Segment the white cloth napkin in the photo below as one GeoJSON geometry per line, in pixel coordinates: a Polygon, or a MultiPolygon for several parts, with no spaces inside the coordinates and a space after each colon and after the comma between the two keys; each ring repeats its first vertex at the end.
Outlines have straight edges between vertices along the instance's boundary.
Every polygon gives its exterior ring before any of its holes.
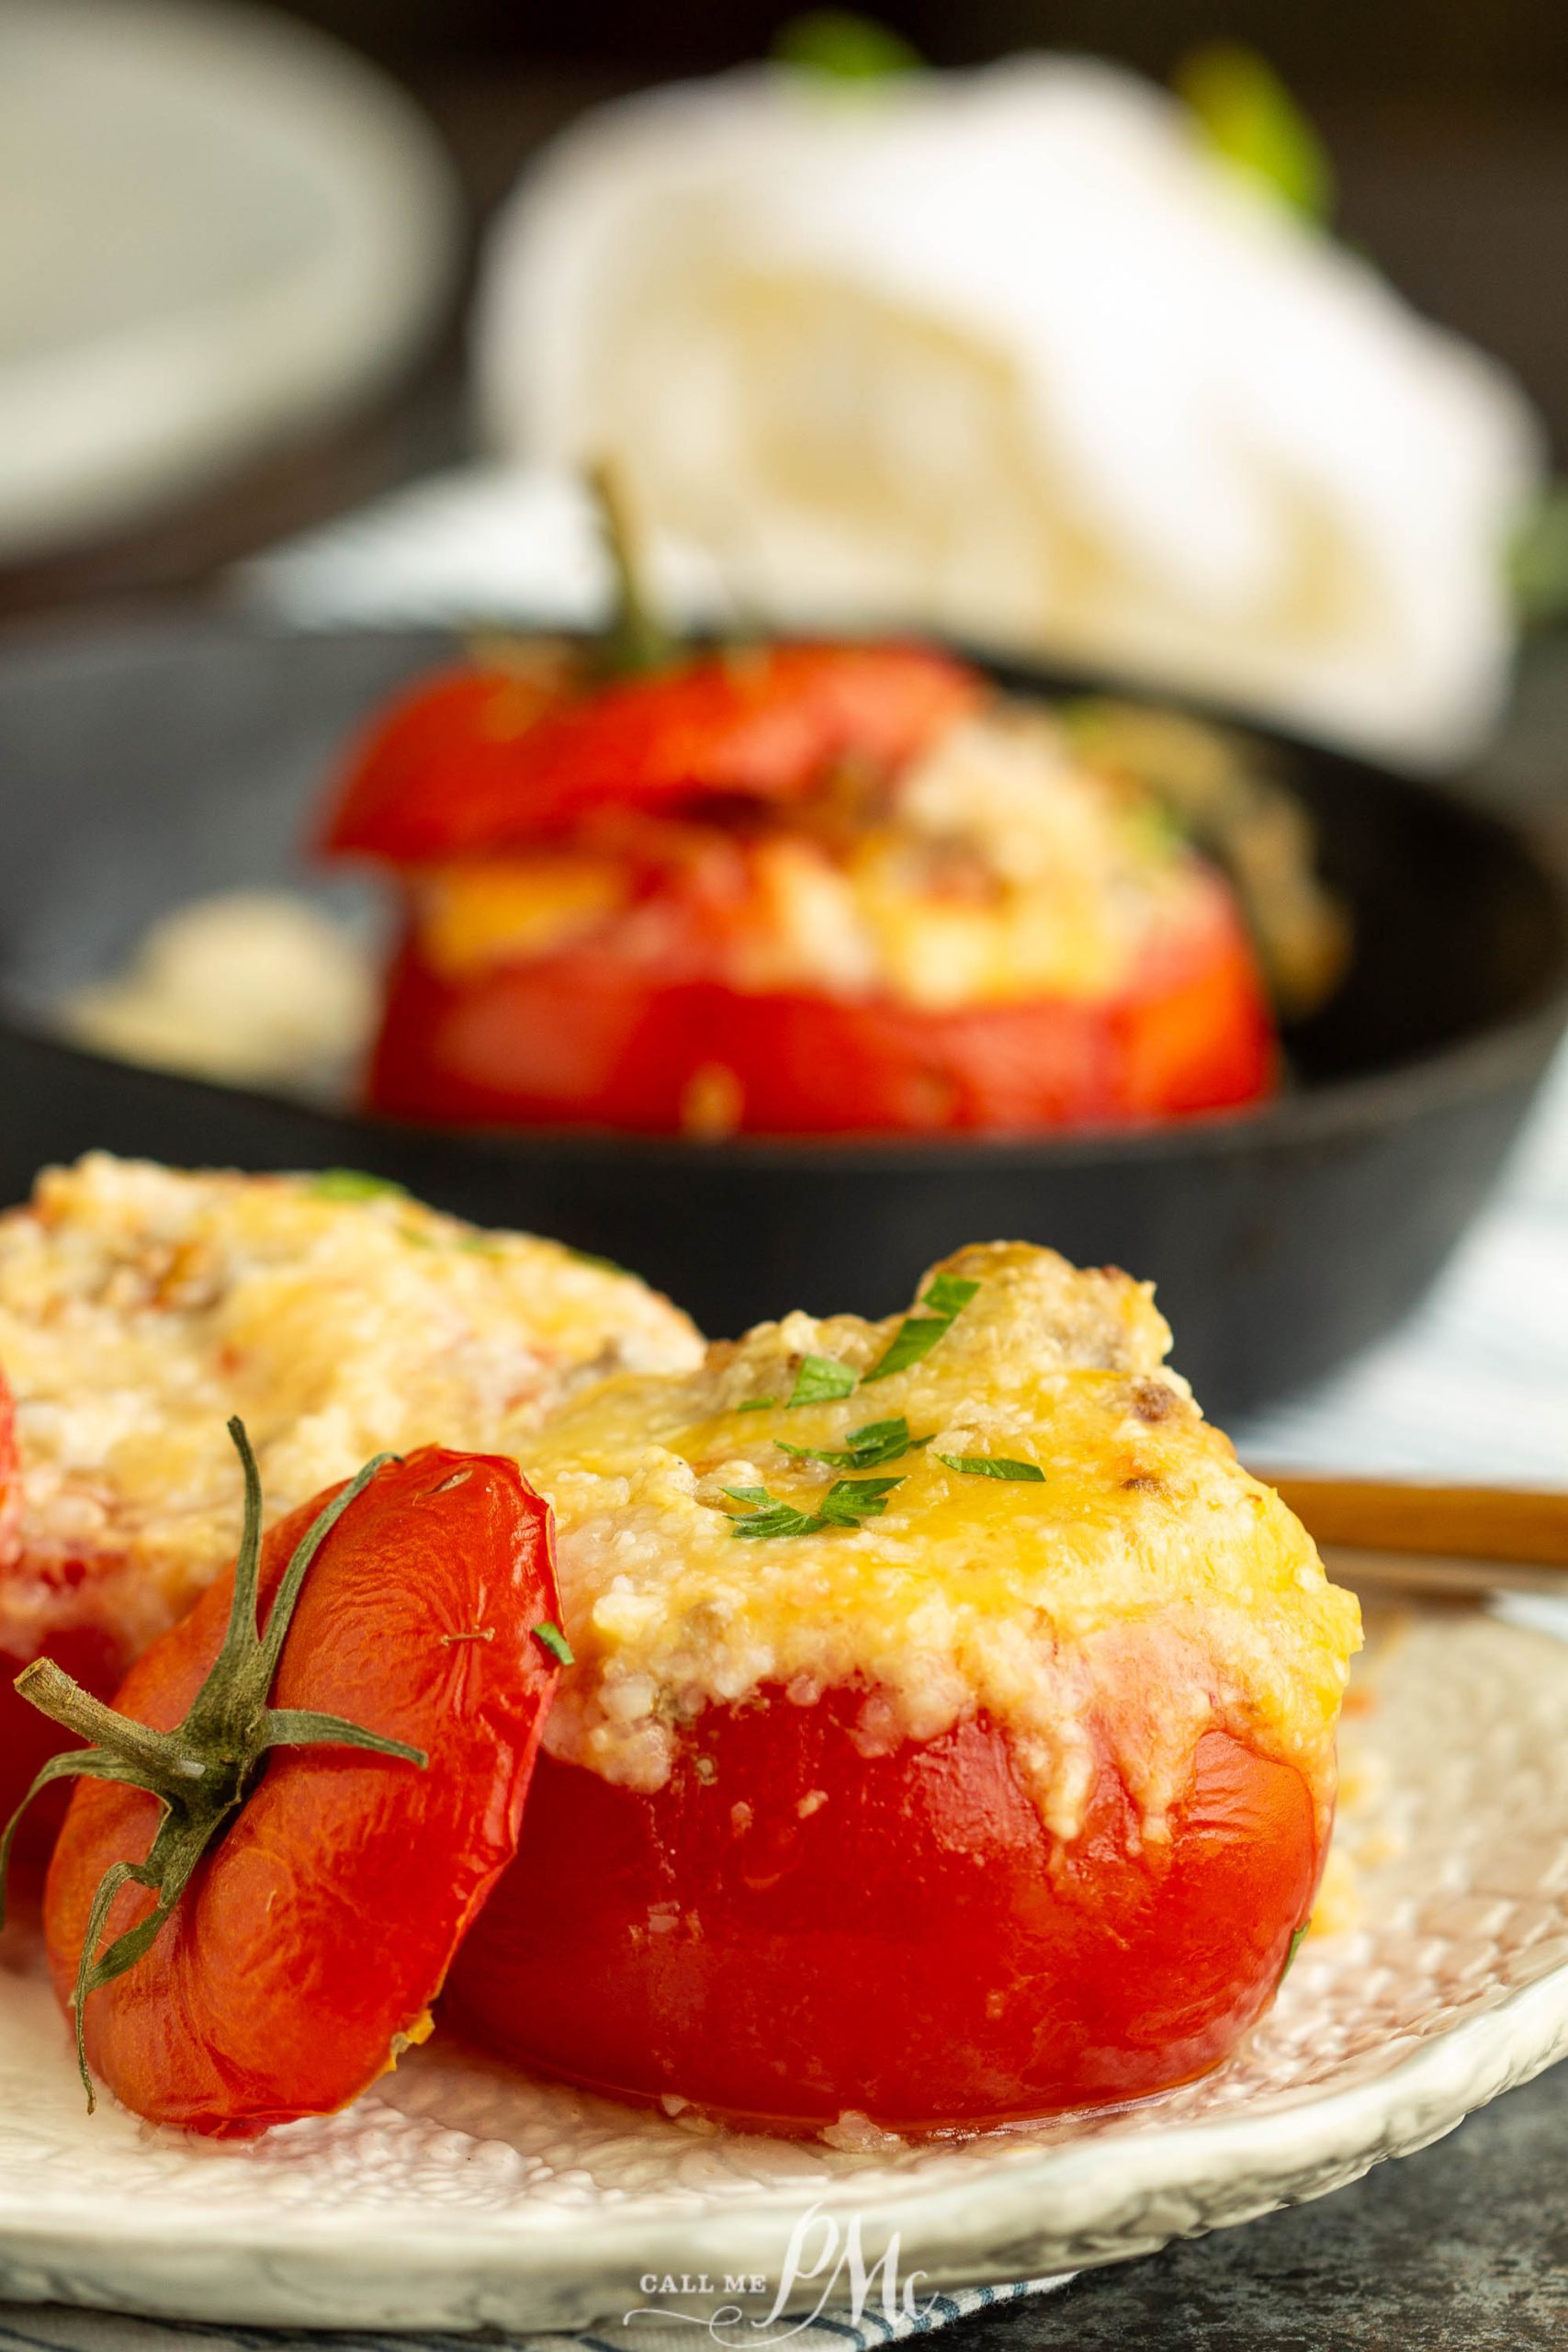
{"type": "Polygon", "coordinates": [[[1242,1451],[1272,1464],[1568,1486],[1568,1054],[1561,1054],[1501,1187],[1423,1306],[1396,1334],[1303,1397],[1257,1416],[1232,1432],[1242,1451]]]}
{"type": "Polygon", "coordinates": [[[1098,59],[1032,52],[971,72],[913,74],[853,86],[766,65],[651,90],[588,112],[531,163],[490,236],[474,334],[481,417],[494,447],[525,459],[574,466],[613,456],[646,513],[713,551],[760,612],[813,625],[865,616],[1156,677],[1415,762],[1461,757],[1496,715],[1513,628],[1499,559],[1540,465],[1541,436],[1520,390],[1478,352],[1418,317],[1367,260],[1235,177],[1168,92],[1098,59]]]}

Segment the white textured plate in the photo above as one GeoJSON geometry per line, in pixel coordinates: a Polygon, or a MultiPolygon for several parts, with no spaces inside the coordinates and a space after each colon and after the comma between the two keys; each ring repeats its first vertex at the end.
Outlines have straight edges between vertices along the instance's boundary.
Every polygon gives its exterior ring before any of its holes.
{"type": "MultiPolygon", "coordinates": [[[[644,2278],[752,2276],[776,2286],[801,2217],[818,2203],[844,2239],[858,2215],[862,2257],[872,2263],[897,2233],[902,2270],[928,2274],[919,2291],[1104,2263],[1330,2189],[1450,2129],[1468,2110],[1568,2051],[1568,1648],[1544,1634],[1459,1611],[1408,1622],[1382,1645],[1346,1736],[1356,1926],[1306,1944],[1276,2007],[1238,2059],[1214,2076],[1136,2109],[953,2145],[848,2150],[725,2135],[529,2083],[434,2042],[342,2117],[281,2130],[255,2147],[214,2147],[146,2129],[112,2107],[86,2119],[62,2024],[41,1982],[23,1972],[0,1980],[0,2292],[209,2320],[389,2327],[576,2326],[650,2301],[644,2278]]],[[[807,2251],[816,2261],[826,2241],[818,2221],[807,2251]]],[[[807,2306],[822,2292],[822,2276],[799,2289],[807,2306]]]]}
{"type": "Polygon", "coordinates": [[[218,475],[294,429],[324,422],[374,391],[402,362],[436,315],[457,263],[459,213],[452,176],[430,130],[390,84],[344,49],[268,10],[209,0],[0,0],[0,555],[8,560],[110,530],[218,475]]]}

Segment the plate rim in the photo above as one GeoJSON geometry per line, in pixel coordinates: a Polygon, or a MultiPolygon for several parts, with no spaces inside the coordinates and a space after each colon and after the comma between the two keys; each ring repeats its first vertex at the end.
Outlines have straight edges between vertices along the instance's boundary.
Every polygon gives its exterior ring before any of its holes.
{"type": "MultiPolygon", "coordinates": [[[[499,2324],[584,2326],[608,2308],[583,2286],[588,2275],[623,2273],[630,2285],[644,2268],[767,2268],[805,2209],[859,2215],[869,2262],[897,2235],[913,2260],[937,2262],[926,2283],[938,2290],[1099,2267],[1325,2194],[1359,2177],[1380,2161],[1429,2145],[1492,2099],[1568,2055],[1568,1959],[1481,2011],[1439,2030],[1384,2072],[1319,2097],[1306,2095],[1262,2114],[1216,2116],[1163,2130],[1124,2132],[1043,2148],[995,2168],[977,2163],[973,2177],[858,2195],[854,2173],[801,2192],[769,2189],[694,2211],[574,2217],[554,2206],[524,2225],[434,2203],[430,2235],[410,2241],[407,2201],[356,2211],[350,2230],[337,2214],[291,2209],[281,2244],[277,2214],[256,2213],[239,2225],[220,2211],[203,2210],[198,2245],[150,2227],[132,2202],[91,2222],[28,2204],[0,2184],[0,2290],[24,2301],[63,2301],[101,2307],[114,2298],[115,2256],[135,2250],[131,2275],[174,2255],[185,2273],[221,2279],[235,2258],[263,2257],[275,2288],[287,2269],[285,2298],[317,2295],[395,2245],[397,2317],[289,2319],[288,2324],[409,2332],[434,2326],[456,2332],[499,2324]],[[29,2296],[24,2273],[42,2261],[78,2269],[29,2296]],[[467,2316],[443,2289],[461,2284],[478,2297],[467,2316]],[[422,2291],[440,2300],[409,2310],[410,2296],[422,2291]]],[[[195,2300],[130,2286],[118,2307],[172,2319],[241,2323],[231,2283],[195,2300]]]]}

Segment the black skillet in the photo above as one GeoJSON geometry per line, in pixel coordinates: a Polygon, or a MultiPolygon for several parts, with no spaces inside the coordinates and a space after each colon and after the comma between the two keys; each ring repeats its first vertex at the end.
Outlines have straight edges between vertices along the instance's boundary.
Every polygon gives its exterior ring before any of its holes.
{"type": "MultiPolygon", "coordinates": [[[[1288,774],[1317,818],[1326,871],[1353,906],[1358,952],[1332,1006],[1291,1038],[1299,1090],[1259,1113],[1185,1122],[1142,1134],[1022,1142],[646,1142],[597,1134],[483,1134],[417,1129],[120,1065],[53,1041],[48,1008],[64,988],[116,967],[152,920],[196,895],[228,887],[310,880],[299,846],[344,738],[388,689],[443,655],[442,640],[411,634],[293,635],[233,618],[180,619],[112,631],[22,636],[0,651],[0,1195],[22,1198],[39,1164],[97,1147],[184,1163],[268,1169],[347,1163],[400,1179],[427,1200],[477,1219],[531,1227],[635,1267],[718,1333],[791,1306],[890,1312],[927,1263],[968,1238],[1021,1236],[1154,1277],[1178,1336],[1176,1359],[1212,1411],[1228,1413],[1311,1380],[1386,1329],[1418,1299],[1490,1188],[1568,1016],[1568,901],[1551,870],[1514,826],[1451,797],[1323,750],[1280,742],[1288,774]]],[[[323,898],[352,902],[356,886],[315,881],[323,898]]]]}

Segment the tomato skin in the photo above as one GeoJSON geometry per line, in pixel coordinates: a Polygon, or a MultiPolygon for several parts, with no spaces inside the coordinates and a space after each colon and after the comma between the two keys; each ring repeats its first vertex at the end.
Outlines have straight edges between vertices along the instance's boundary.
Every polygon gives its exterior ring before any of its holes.
{"type": "Polygon", "coordinates": [[[663,972],[598,944],[454,979],[436,973],[412,935],[392,967],[367,1086],[371,1107],[396,1116],[459,1123],[604,1126],[649,1133],[681,1133],[698,1074],[717,1066],[737,1081],[737,1132],[762,1134],[1019,1132],[1143,1121],[1248,1103],[1271,1091],[1278,1059],[1272,1023],[1253,954],[1225,894],[1215,882],[1186,937],[1165,946],[1119,996],[1097,1000],[1041,999],[931,1012],[882,998],[848,999],[802,993],[745,994],[684,968],[663,972]]]}
{"type": "MultiPolygon", "coordinates": [[[[321,1709],[429,1751],[429,1770],[339,1747],[275,1749],[253,1792],[197,1869],[171,1923],[131,1971],[91,1994],[85,2007],[86,2050],[93,2070],[128,2108],[149,2120],[222,2137],[253,2137],[272,2124],[339,2109],[385,2070],[396,2037],[419,2028],[464,1931],[513,1850],[536,1744],[558,1669],[531,1633],[558,1614],[547,1508],[511,1461],[427,1448],[383,1468],[325,1540],[306,1577],[274,1687],[275,1706],[321,1709]]],[[[45,1934],[57,1995],[68,2006],[94,1891],[111,1863],[145,1858],[157,1823],[156,1801],[134,1788],[78,1781],[45,1883],[45,1934]]],[[[120,1711],[164,1730],[181,1721],[219,1648],[230,1607],[231,1577],[221,1579],[135,1664],[117,1699],[120,1711]]],[[[275,1526],[264,1544],[260,1594],[264,1610],[293,1548],[329,1495],[275,1526]]],[[[152,1897],[128,1887],[110,1911],[110,1936],[144,1916],[152,1897]]]]}
{"type": "Polygon", "coordinates": [[[801,1709],[773,1690],[749,1705],[706,1712],[683,1745],[671,1781],[653,1796],[612,1785],[583,1768],[540,1757],[519,1850],[457,1960],[450,1994],[465,2026],[506,2057],[626,2098],[678,2097],[740,2120],[809,2132],[848,2109],[905,2132],[987,2122],[1145,2096],[1213,2068],[1269,2003],[1314,1893],[1321,1857],[1312,1797],[1300,1773],[1214,1730],[1203,1735],[1168,1845],[1139,1848],[1131,1800],[1111,1770],[1100,1768],[1082,1834],[1068,1846],[1052,1838],[1013,1771],[1004,1736],[984,1719],[963,1724],[932,1743],[863,1757],[851,1737],[861,1694],[840,1691],[801,1709]]]}
{"type": "Polygon", "coordinates": [[[979,677],[945,655],[908,645],[787,644],[736,657],[698,659],[676,670],[575,695],[552,695],[506,672],[455,671],[414,689],[377,723],[354,759],[322,836],[328,854],[370,856],[401,866],[525,846],[604,807],[671,808],[716,797],[783,802],[806,794],[836,762],[852,758],[891,772],[982,702],[979,677]]]}

